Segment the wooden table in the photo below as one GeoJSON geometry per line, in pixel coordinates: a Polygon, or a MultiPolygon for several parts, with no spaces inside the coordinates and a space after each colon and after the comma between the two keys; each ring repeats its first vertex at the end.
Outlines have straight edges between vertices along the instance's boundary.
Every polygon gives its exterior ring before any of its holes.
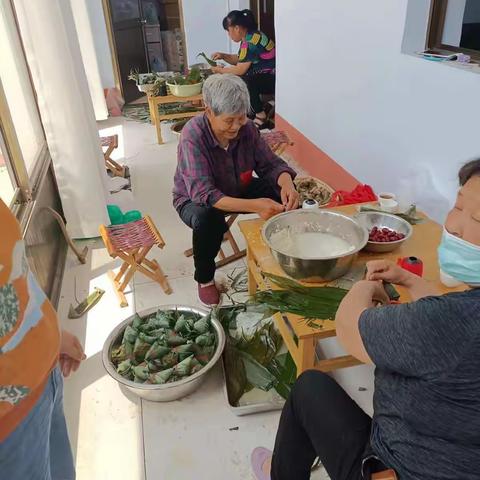
{"type": "MultiPolygon", "coordinates": [[[[303,318],[297,315],[277,313],[274,317],[277,325],[297,367],[298,376],[307,369],[316,369],[324,372],[361,364],[358,360],[349,355],[345,355],[333,358],[316,360],[315,347],[318,340],[336,336],[335,323],[329,320],[321,321],[323,328],[313,328],[307,324],[303,318]]],[[[440,283],[437,259],[437,248],[441,238],[442,227],[422,214],[426,221],[413,227],[413,235],[399,249],[391,253],[379,254],[361,252],[356,261],[358,265],[377,258],[384,258],[396,261],[399,257],[414,256],[421,258],[424,264],[424,278],[437,284],[439,291],[444,292],[451,291],[440,283]]],[[[260,219],[239,221],[239,228],[245,237],[247,245],[247,259],[249,292],[252,296],[258,289],[264,290],[270,287],[260,272],[272,273],[278,275],[286,276],[272,255],[269,248],[262,240],[261,231],[264,221],[260,219]]],[[[353,206],[346,206],[332,209],[350,215],[356,213],[357,208],[353,206]]],[[[399,301],[406,302],[410,300],[408,292],[400,287],[396,287],[401,296],[399,301]]],[[[303,283],[308,287],[316,284],[303,283]]]]}
{"type": "Polygon", "coordinates": [[[164,144],[161,131],[161,122],[162,120],[183,118],[194,117],[204,110],[202,93],[197,95],[186,97],[180,97],[172,95],[162,96],[148,96],[148,100],[151,122],[156,126],[157,138],[159,144],[164,144]],[[191,103],[199,105],[199,111],[191,112],[164,114],[159,114],[159,105],[171,104],[174,103],[191,103]]]}

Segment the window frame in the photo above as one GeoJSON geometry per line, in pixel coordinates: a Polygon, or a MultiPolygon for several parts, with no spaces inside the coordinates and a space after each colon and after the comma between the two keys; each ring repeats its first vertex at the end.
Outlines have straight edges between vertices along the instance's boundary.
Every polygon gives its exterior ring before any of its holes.
{"type": "Polygon", "coordinates": [[[480,50],[475,50],[443,44],[442,39],[444,29],[448,3],[449,0],[432,0],[430,19],[427,37],[427,49],[435,53],[445,54],[458,53],[463,53],[469,55],[473,61],[480,62],[480,50]]]}

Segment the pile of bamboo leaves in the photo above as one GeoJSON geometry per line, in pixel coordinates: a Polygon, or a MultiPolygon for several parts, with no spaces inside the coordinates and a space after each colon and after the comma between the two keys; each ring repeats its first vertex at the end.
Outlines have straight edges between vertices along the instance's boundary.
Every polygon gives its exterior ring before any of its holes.
{"type": "Polygon", "coordinates": [[[290,313],[298,315],[302,317],[312,326],[322,327],[314,321],[317,319],[322,320],[334,319],[339,306],[344,297],[347,293],[347,290],[336,287],[307,287],[293,280],[272,274],[264,273],[262,274],[282,290],[272,289],[257,292],[253,298],[253,301],[268,306],[273,312],[290,313]]]}
{"type": "Polygon", "coordinates": [[[226,334],[226,344],[224,352],[224,363],[226,374],[227,389],[230,405],[238,406],[240,398],[246,393],[255,388],[268,392],[275,389],[279,395],[286,399],[296,378],[296,367],[289,353],[280,353],[283,342],[280,334],[275,327],[272,320],[268,319],[270,312],[262,306],[251,304],[239,304],[220,308],[216,312],[217,317],[224,327],[226,334]],[[260,321],[251,333],[245,333],[237,323],[237,318],[241,315],[254,319],[260,317],[260,321]]]}

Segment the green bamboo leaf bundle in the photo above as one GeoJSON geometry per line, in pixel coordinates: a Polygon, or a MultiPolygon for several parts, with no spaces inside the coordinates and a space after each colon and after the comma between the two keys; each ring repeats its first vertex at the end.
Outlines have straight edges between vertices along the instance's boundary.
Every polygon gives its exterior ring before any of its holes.
{"type": "Polygon", "coordinates": [[[290,313],[298,315],[306,319],[318,319],[325,320],[334,318],[341,302],[347,293],[347,290],[335,287],[306,287],[295,281],[287,278],[267,273],[262,274],[283,290],[273,290],[260,291],[255,294],[253,298],[255,302],[266,304],[274,312],[290,313]]]}
{"type": "Polygon", "coordinates": [[[203,57],[208,64],[213,67],[216,66],[217,66],[217,62],[216,62],[210,58],[203,52],[200,53],[196,56],[199,57],[203,57]]]}

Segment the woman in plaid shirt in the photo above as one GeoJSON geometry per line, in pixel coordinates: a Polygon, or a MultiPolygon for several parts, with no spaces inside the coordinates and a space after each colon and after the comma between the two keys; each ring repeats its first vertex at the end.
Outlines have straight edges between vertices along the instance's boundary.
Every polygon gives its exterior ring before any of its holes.
{"type": "Polygon", "coordinates": [[[284,161],[273,153],[262,138],[253,123],[246,118],[250,108],[250,99],[246,84],[236,75],[213,75],[204,84],[203,95],[206,108],[205,113],[190,120],[183,129],[178,149],[178,163],[174,179],[173,203],[183,222],[193,230],[193,250],[195,269],[195,279],[198,283],[199,299],[205,304],[211,306],[219,303],[219,293],[214,284],[215,262],[224,234],[227,230],[225,216],[226,212],[238,212],[255,213],[265,219],[286,210],[296,209],[298,205],[298,194],[293,183],[296,174],[284,161]]]}

